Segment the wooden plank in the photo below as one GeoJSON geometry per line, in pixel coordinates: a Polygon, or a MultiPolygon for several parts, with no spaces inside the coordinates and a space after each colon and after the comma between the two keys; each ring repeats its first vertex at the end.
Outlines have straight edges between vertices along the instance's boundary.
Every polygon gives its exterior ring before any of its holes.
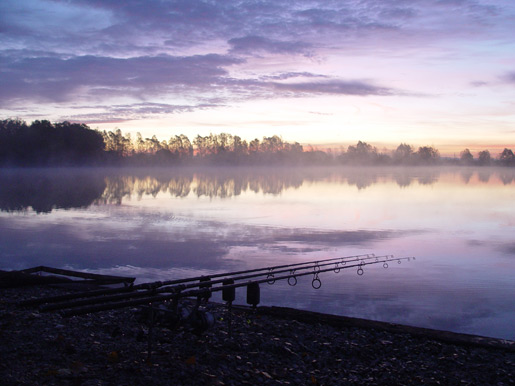
{"type": "Polygon", "coordinates": [[[129,277],[106,275],[96,274],[83,272],[64,269],[61,269],[44,266],[40,266],[32,268],[19,271],[20,272],[29,274],[39,272],[44,272],[56,274],[64,276],[78,277],[86,279],[89,279],[101,282],[118,283],[133,283],[135,280],[135,278],[129,277]]]}
{"type": "Polygon", "coordinates": [[[0,271],[0,288],[9,288],[27,286],[37,285],[52,284],[60,283],[71,282],[71,279],[67,278],[50,275],[46,276],[33,275],[26,273],[18,271],[0,271]]]}

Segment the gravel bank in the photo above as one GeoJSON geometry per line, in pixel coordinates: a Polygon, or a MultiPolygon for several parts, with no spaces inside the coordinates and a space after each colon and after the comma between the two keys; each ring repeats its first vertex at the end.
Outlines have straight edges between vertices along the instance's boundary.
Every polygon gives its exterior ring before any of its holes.
{"type": "Polygon", "coordinates": [[[13,302],[36,296],[60,294],[61,290],[42,286],[0,290],[0,376],[2,385],[223,385],[258,384],[323,385],[384,384],[399,385],[410,384],[515,385],[515,351],[508,349],[447,343],[432,337],[353,326],[336,326],[325,321],[307,323],[254,312],[237,311],[232,314],[232,337],[228,331],[228,314],[225,308],[214,304],[206,305],[216,318],[215,327],[199,335],[186,326],[173,331],[162,324],[153,329],[152,356],[148,359],[148,327],[137,320],[135,309],[124,309],[62,319],[58,313],[40,313],[34,308],[19,308],[13,302]]]}

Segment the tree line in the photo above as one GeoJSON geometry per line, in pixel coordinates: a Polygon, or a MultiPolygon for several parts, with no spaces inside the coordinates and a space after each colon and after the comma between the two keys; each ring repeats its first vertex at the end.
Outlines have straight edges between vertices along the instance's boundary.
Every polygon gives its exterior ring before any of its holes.
{"type": "Polygon", "coordinates": [[[53,124],[46,120],[41,121],[37,120],[28,125],[24,121],[17,119],[0,120],[0,165],[30,166],[41,165],[74,165],[91,163],[102,159],[105,145],[102,134],[84,124],[65,122],[53,124]]]}
{"type": "Polygon", "coordinates": [[[248,142],[239,136],[226,133],[212,134],[205,136],[198,135],[191,141],[185,134],[175,135],[168,140],[159,140],[155,135],[146,139],[138,132],[134,139],[129,133],[124,135],[120,129],[112,131],[102,131],[91,129],[86,124],[66,122],[52,123],[46,120],[37,120],[28,125],[25,121],[17,119],[0,120],[0,165],[7,166],[97,165],[126,165],[130,166],[171,165],[321,165],[427,165],[448,164],[471,165],[494,165],[515,166],[515,155],[511,149],[506,148],[496,157],[492,156],[488,150],[481,151],[475,158],[468,148],[462,151],[459,158],[443,158],[434,146],[423,146],[416,148],[403,142],[393,151],[386,150],[380,151],[375,147],[362,141],[339,151],[318,150],[310,146],[306,148],[297,142],[291,143],[285,141],[279,136],[264,137],[260,140],[256,138],[248,142]]]}

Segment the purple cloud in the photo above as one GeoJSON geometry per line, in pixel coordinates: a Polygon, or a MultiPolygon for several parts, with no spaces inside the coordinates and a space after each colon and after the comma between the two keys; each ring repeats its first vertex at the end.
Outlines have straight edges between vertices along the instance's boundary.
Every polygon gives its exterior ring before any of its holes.
{"type": "Polygon", "coordinates": [[[511,71],[513,72],[509,72],[502,76],[501,79],[502,80],[507,83],[514,84],[515,84],[515,71],[511,71]]]}
{"type": "Polygon", "coordinates": [[[406,8],[394,7],[392,8],[384,9],[380,12],[380,16],[381,18],[401,20],[407,20],[412,19],[417,16],[417,11],[411,8],[406,8]]]}
{"type": "Polygon", "coordinates": [[[482,4],[478,1],[432,1],[420,0],[406,1],[392,0],[386,1],[368,0],[342,3],[338,2],[298,0],[294,3],[266,0],[258,2],[247,0],[236,2],[213,2],[198,0],[145,1],[125,0],[121,6],[119,1],[109,0],[78,0],[66,3],[47,0],[33,0],[33,6],[24,7],[16,0],[4,0],[0,6],[0,25],[6,41],[18,47],[21,42],[28,48],[40,47],[82,55],[110,55],[115,54],[128,56],[155,55],[159,53],[170,53],[170,48],[183,49],[216,40],[229,42],[235,51],[250,54],[253,47],[265,52],[282,53],[316,53],[316,48],[336,43],[335,39],[327,40],[327,34],[347,31],[347,35],[339,35],[339,44],[356,44],[356,38],[363,39],[374,36],[378,30],[397,31],[396,39],[403,41],[415,38],[420,41],[447,38],[462,31],[484,30],[488,20],[501,14],[495,6],[482,4]],[[434,17],[439,14],[444,23],[433,26],[432,33],[416,33],[426,31],[427,27],[439,19],[434,17]],[[452,25],[446,22],[449,18],[453,20],[452,25]],[[442,7],[447,9],[442,17],[442,7]]]}
{"type": "MultiPolygon", "coordinates": [[[[18,60],[12,51],[8,55],[1,57],[0,71],[3,75],[0,81],[0,101],[6,104],[22,100],[28,100],[48,102],[64,102],[74,97],[93,98],[98,101],[104,98],[122,96],[131,96],[135,98],[182,94],[188,95],[197,93],[196,99],[207,99],[209,94],[214,95],[230,91],[234,96],[226,96],[224,100],[229,100],[233,97],[243,98],[270,97],[276,94],[284,96],[295,94],[318,94],[322,93],[348,95],[391,95],[392,91],[387,88],[374,86],[363,82],[351,81],[347,82],[332,78],[323,82],[276,83],[269,80],[285,80],[296,77],[308,78],[325,76],[304,72],[288,72],[258,79],[233,79],[226,68],[243,62],[232,56],[211,54],[182,57],[168,55],[121,58],[90,56],[79,56],[67,58],[57,55],[40,57],[31,55],[18,60]]],[[[192,105],[173,105],[173,112],[189,111],[208,106],[203,102],[198,102],[192,105]]],[[[111,107],[104,112],[109,118],[117,120],[127,115],[128,111],[111,107]]],[[[149,112],[137,108],[135,111],[145,115],[149,112]]],[[[160,108],[159,112],[167,110],[160,108]]]]}
{"type": "MultiPolygon", "coordinates": [[[[512,25],[513,7],[499,1],[467,0],[356,0],[344,2],[321,0],[298,0],[294,2],[265,0],[260,1],[216,2],[205,0],[125,0],[122,5],[118,0],[32,0],[26,4],[17,0],[2,0],[0,4],[0,31],[3,40],[0,49],[0,102],[8,114],[35,101],[42,110],[46,103],[101,104],[112,98],[123,98],[123,103],[133,106],[143,103],[155,104],[153,108],[135,107],[142,115],[188,111],[252,99],[326,94],[339,95],[401,95],[387,86],[379,86],[358,79],[375,79],[378,74],[348,74],[344,80],[327,65],[323,71],[311,69],[329,58],[335,63],[356,54],[378,56],[400,56],[441,54],[439,41],[450,44],[454,41],[478,36],[489,41],[504,37],[512,25]],[[254,56],[264,63],[269,55],[274,55],[274,63],[253,72],[254,56]],[[155,108],[163,100],[171,107],[155,108]]],[[[118,119],[134,115],[127,109],[107,105],[98,119],[118,119]]],[[[513,83],[509,74],[503,80],[513,83]]]]}
{"type": "Polygon", "coordinates": [[[311,45],[307,43],[298,41],[291,42],[274,40],[259,36],[244,36],[246,37],[230,39],[228,42],[232,47],[230,52],[241,54],[256,54],[262,52],[292,54],[303,54],[308,55],[311,45]]]}
{"type": "Polygon", "coordinates": [[[326,75],[310,73],[311,72],[285,72],[287,73],[282,73],[264,76],[263,75],[260,79],[264,81],[273,80],[284,80],[294,78],[328,78],[328,76],[326,75]]]}
{"type": "Polygon", "coordinates": [[[396,94],[394,90],[388,88],[376,86],[367,83],[356,81],[352,81],[330,80],[331,81],[317,82],[282,83],[273,83],[274,87],[282,91],[293,92],[297,94],[327,94],[350,95],[358,95],[362,96],[375,95],[387,96],[396,94]]]}
{"type": "Polygon", "coordinates": [[[125,59],[89,56],[73,57],[69,59],[50,57],[25,58],[17,60],[10,57],[0,57],[2,63],[0,71],[3,75],[0,81],[0,101],[6,102],[20,98],[32,100],[55,101],[64,101],[84,87],[94,88],[95,95],[130,95],[137,96],[162,94],[174,87],[205,88],[210,85],[219,83],[221,78],[228,74],[224,67],[241,62],[237,59],[219,55],[212,54],[186,57],[174,57],[165,55],[153,57],[138,57],[125,59]]]}
{"type": "MultiPolygon", "coordinates": [[[[221,105],[217,104],[175,105],[160,103],[137,103],[131,104],[105,106],[100,105],[96,106],[87,106],[88,108],[98,111],[93,113],[80,113],[63,116],[61,120],[66,120],[74,122],[80,122],[88,124],[113,123],[118,123],[133,119],[135,120],[140,119],[153,118],[157,116],[182,113],[219,107],[221,105]]],[[[85,108],[86,106],[80,107],[85,108]]]]}
{"type": "Polygon", "coordinates": [[[470,83],[473,87],[480,87],[487,86],[488,84],[488,82],[482,81],[474,81],[470,83]]]}

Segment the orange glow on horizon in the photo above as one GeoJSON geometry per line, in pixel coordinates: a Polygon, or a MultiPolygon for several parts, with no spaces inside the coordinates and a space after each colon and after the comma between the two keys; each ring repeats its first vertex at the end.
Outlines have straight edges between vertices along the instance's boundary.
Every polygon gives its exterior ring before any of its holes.
{"type": "MultiPolygon", "coordinates": [[[[497,158],[505,148],[511,149],[515,151],[515,143],[499,144],[466,144],[462,145],[458,144],[440,144],[436,145],[432,144],[415,144],[401,141],[397,144],[376,142],[361,141],[367,143],[377,148],[379,152],[386,153],[393,152],[402,142],[412,146],[415,152],[420,147],[427,146],[431,146],[437,149],[442,157],[459,158],[462,151],[468,148],[475,158],[477,158],[480,151],[488,150],[492,158],[497,158]]],[[[303,143],[302,144],[304,151],[311,151],[309,150],[339,153],[347,150],[349,146],[355,146],[357,142],[353,143],[344,143],[315,144],[303,143]]]]}

